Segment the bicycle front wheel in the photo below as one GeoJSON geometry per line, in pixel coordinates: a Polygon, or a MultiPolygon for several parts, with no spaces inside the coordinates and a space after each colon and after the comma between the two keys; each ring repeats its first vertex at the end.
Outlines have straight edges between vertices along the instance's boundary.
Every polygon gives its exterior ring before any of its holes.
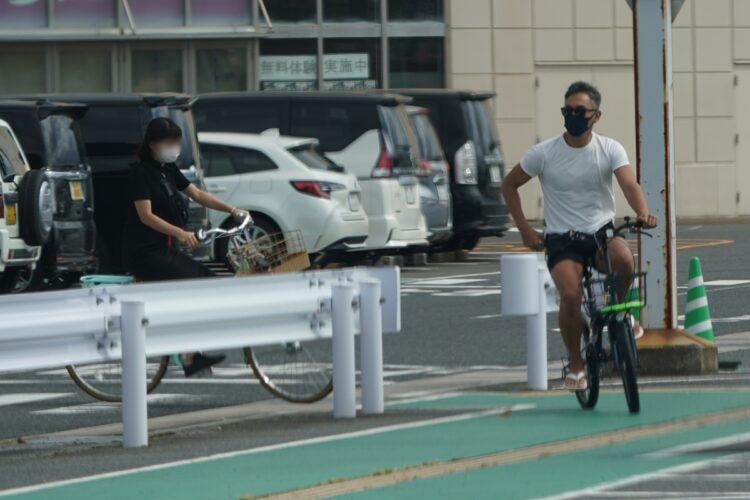
{"type": "Polygon", "coordinates": [[[596,349],[590,339],[591,335],[589,325],[584,323],[583,328],[583,334],[581,340],[581,351],[584,362],[585,371],[588,389],[575,391],[576,397],[580,405],[584,409],[594,409],[598,401],[600,382],[600,376],[598,354],[596,349]]]}
{"type": "Polygon", "coordinates": [[[333,390],[332,373],[332,348],[330,338],[306,342],[295,342],[255,348],[245,348],[246,361],[263,387],[277,397],[293,403],[313,403],[325,398],[333,390]]]}
{"type": "Polygon", "coordinates": [[[629,322],[625,321],[616,321],[611,324],[612,333],[616,350],[614,359],[621,376],[625,393],[627,403],[630,413],[638,413],[640,409],[639,392],[637,378],[637,366],[634,337],[629,322]]]}
{"type": "MultiPolygon", "coordinates": [[[[98,363],[82,365],[71,365],[66,367],[70,377],[84,392],[101,401],[108,402],[122,402],[122,369],[120,361],[111,363],[98,363]]],[[[148,358],[146,362],[147,376],[147,393],[151,392],[159,385],[167,370],[170,359],[168,356],[153,358],[148,358]]]]}

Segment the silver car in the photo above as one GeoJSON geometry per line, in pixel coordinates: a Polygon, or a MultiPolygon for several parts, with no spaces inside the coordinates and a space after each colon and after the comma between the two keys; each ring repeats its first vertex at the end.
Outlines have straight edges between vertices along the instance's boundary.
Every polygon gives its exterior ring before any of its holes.
{"type": "Polygon", "coordinates": [[[407,109],[419,146],[420,163],[418,171],[422,212],[425,218],[429,233],[428,240],[431,246],[436,246],[450,238],[452,234],[452,213],[449,174],[449,167],[437,135],[429,118],[428,109],[409,105],[407,109]]]}

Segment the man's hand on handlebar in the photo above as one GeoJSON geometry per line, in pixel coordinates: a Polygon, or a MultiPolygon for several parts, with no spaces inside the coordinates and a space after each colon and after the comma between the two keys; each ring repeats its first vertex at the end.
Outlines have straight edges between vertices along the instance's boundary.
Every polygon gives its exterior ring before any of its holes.
{"type": "Polygon", "coordinates": [[[199,245],[199,241],[194,232],[188,231],[183,230],[178,238],[180,245],[189,249],[192,250],[196,249],[199,245]]]}
{"type": "Polygon", "coordinates": [[[637,221],[641,222],[644,228],[654,228],[658,225],[658,221],[657,217],[651,214],[647,213],[645,214],[641,214],[637,216],[637,221]]]}

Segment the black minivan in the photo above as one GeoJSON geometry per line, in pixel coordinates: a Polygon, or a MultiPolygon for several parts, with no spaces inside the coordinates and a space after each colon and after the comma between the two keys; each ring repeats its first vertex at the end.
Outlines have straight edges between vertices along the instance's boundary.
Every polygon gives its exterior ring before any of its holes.
{"type": "Polygon", "coordinates": [[[45,169],[54,193],[54,224],[49,242],[43,246],[41,258],[35,270],[21,273],[15,291],[29,291],[53,287],[62,287],[78,281],[79,275],[96,270],[95,243],[94,202],[91,171],[85,150],[78,121],[88,112],[85,105],[40,99],[31,101],[21,100],[0,100],[0,117],[11,125],[26,155],[32,169],[45,169]]]}
{"type": "Polygon", "coordinates": [[[439,136],[450,167],[450,175],[453,210],[453,237],[446,246],[450,249],[473,249],[481,237],[500,236],[506,231],[509,220],[509,213],[500,195],[500,186],[505,174],[505,167],[491,103],[496,94],[492,92],[420,89],[391,89],[387,91],[412,97],[412,105],[427,108],[432,122],[439,136]]]}
{"type": "MultiPolygon", "coordinates": [[[[155,117],[169,117],[183,129],[183,139],[182,150],[176,164],[191,182],[203,188],[203,177],[200,152],[191,109],[193,99],[188,95],[171,93],[159,94],[66,94],[46,96],[50,99],[63,99],[86,104],[89,110],[80,122],[86,149],[93,171],[93,189],[96,202],[97,252],[100,273],[122,273],[122,230],[128,205],[127,188],[127,178],[130,166],[135,161],[137,149],[143,139],[146,125],[155,117]]],[[[188,229],[196,230],[208,225],[208,212],[204,207],[191,201],[188,229]]],[[[200,247],[192,253],[195,258],[210,260],[210,247],[200,247]]]]}

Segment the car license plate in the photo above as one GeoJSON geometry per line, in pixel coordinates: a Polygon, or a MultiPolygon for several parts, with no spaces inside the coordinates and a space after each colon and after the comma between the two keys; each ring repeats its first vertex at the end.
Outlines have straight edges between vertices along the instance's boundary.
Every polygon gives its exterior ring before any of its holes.
{"type": "Polygon", "coordinates": [[[11,225],[15,225],[17,221],[16,204],[9,204],[5,206],[5,212],[6,224],[11,225]]]}
{"type": "Polygon", "coordinates": [[[498,166],[494,166],[490,168],[490,174],[491,182],[495,184],[500,184],[501,182],[501,174],[500,167],[498,166]]]}
{"type": "Polygon", "coordinates": [[[84,195],[81,181],[69,181],[69,186],[71,198],[74,201],[84,201],[84,195]]]}
{"type": "Polygon", "coordinates": [[[350,193],[349,196],[349,207],[351,211],[358,211],[360,208],[360,201],[359,194],[357,193],[350,193]]]}
{"type": "Polygon", "coordinates": [[[406,198],[407,204],[414,204],[416,201],[414,186],[408,185],[410,186],[405,186],[406,198]]]}

